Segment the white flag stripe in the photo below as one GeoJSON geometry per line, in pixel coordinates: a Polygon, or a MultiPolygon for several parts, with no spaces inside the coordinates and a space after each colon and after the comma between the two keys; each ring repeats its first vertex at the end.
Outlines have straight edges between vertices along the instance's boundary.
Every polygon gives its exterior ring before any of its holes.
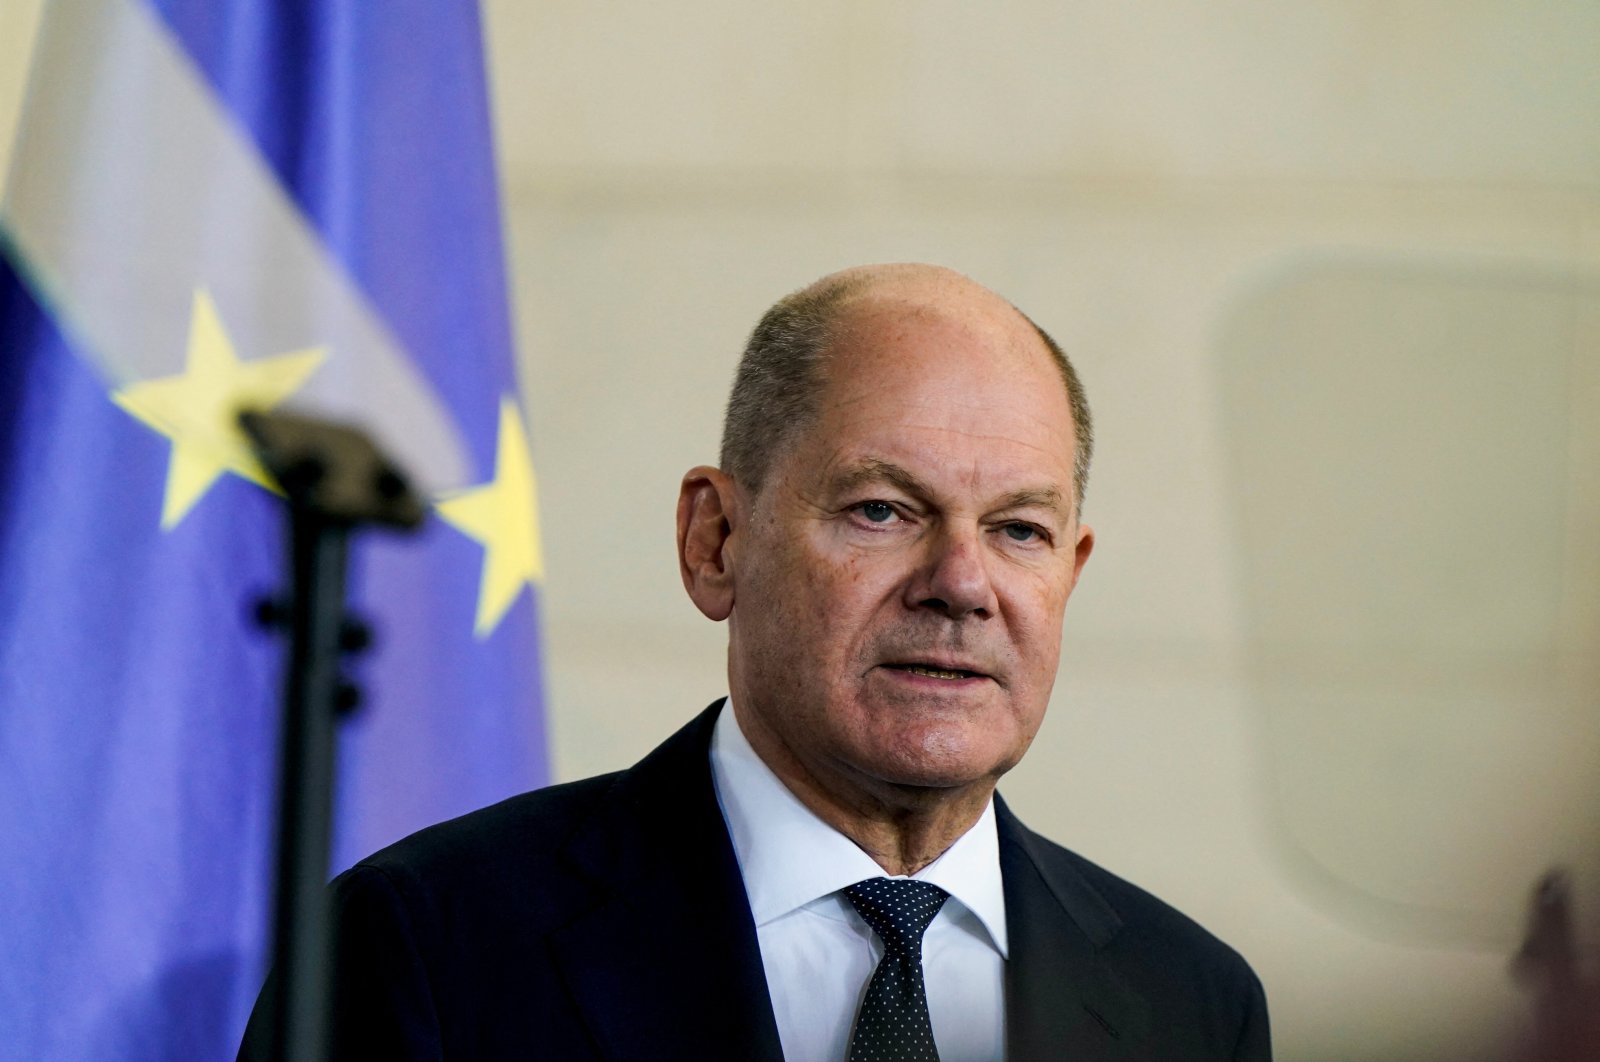
{"type": "Polygon", "coordinates": [[[55,315],[113,387],[181,371],[190,309],[196,288],[209,289],[242,359],[313,347],[326,348],[330,357],[286,407],[364,424],[425,488],[436,492],[471,481],[456,426],[400,344],[322,242],[154,12],[136,0],[61,0],[48,8],[34,56],[35,71],[0,213],[0,230],[25,260],[19,264],[43,291],[55,315]],[[82,71],[92,82],[74,80],[62,71],[82,71]]]}

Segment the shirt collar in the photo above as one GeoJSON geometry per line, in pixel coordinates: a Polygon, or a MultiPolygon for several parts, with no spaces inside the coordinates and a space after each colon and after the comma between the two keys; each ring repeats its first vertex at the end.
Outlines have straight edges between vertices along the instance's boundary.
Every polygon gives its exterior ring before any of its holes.
{"type": "MultiPolygon", "coordinates": [[[[748,743],[728,700],[714,728],[710,757],[716,792],[735,849],[755,924],[759,927],[859,881],[885,875],[881,867],[859,847],[812,812],[778,778],[748,743]]],[[[932,863],[911,877],[938,885],[978,917],[1002,958],[1007,955],[1008,945],[995,813],[992,798],[975,824],[932,863]]]]}

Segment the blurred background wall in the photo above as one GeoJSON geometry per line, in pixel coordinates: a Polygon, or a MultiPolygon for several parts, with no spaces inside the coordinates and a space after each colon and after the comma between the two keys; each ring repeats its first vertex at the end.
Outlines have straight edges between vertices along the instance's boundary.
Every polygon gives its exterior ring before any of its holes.
{"type": "MultiPolygon", "coordinates": [[[[1062,670],[1045,730],[1003,791],[1029,824],[1169,898],[1245,952],[1267,983],[1282,1059],[1468,1058],[1499,1038],[1524,1004],[1507,971],[1534,879],[1551,863],[1571,866],[1585,912],[1600,904],[1600,160],[1600,7],[1586,0],[1073,3],[823,0],[797,5],[489,0],[486,7],[523,362],[542,497],[548,675],[557,778],[625,766],[724,690],[722,636],[683,597],[673,560],[672,513],[679,475],[715,455],[722,402],[744,334],[775,297],[847,263],[916,259],[953,265],[1010,297],[1065,344],[1087,381],[1100,435],[1086,511],[1100,542],[1070,609],[1062,670]]],[[[39,0],[0,0],[0,166],[9,146],[39,0]]]]}

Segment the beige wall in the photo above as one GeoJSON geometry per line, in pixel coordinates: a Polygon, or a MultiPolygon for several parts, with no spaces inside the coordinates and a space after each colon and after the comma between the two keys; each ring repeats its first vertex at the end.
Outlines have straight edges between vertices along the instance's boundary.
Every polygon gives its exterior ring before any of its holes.
{"type": "Polygon", "coordinates": [[[0,174],[6,173],[24,93],[26,75],[43,0],[0,0],[0,174]]]}
{"type": "MultiPolygon", "coordinates": [[[[1599,895],[1600,690],[1600,421],[1600,8],[1590,2],[956,3],[940,0],[576,4],[491,0],[487,13],[527,392],[540,470],[548,573],[544,599],[556,772],[566,779],[627,764],[722,690],[722,632],[696,614],[678,587],[670,526],[678,475],[715,454],[721,403],[743,335],[772,298],[840,265],[921,258],[959,267],[1011,297],[1068,346],[1088,383],[1101,431],[1088,509],[1100,543],[1073,605],[1051,720],[1004,791],[1029,823],[1173,900],[1241,948],[1266,980],[1282,1059],[1462,1057],[1521,1005],[1504,967],[1533,877],[1552,859],[1574,863],[1592,910],[1599,895]]],[[[36,2],[0,1],[0,161],[19,89],[14,76],[36,2]]]]}
{"type": "Polygon", "coordinates": [[[1073,605],[1053,713],[1028,760],[1003,787],[1028,821],[1181,904],[1245,951],[1267,981],[1284,1059],[1459,1057],[1521,1004],[1505,969],[1533,877],[1551,859],[1577,861],[1592,897],[1600,772],[1597,655],[1596,269],[1600,252],[1600,9],[1589,3],[956,3],[920,0],[764,5],[528,5],[507,0],[488,7],[526,371],[542,478],[549,566],[545,600],[558,773],[567,778],[626,764],[722,689],[722,633],[696,615],[678,587],[669,528],[677,476],[715,453],[720,406],[743,335],[772,298],[837,266],[866,260],[929,259],[961,268],[1010,296],[1068,345],[1090,386],[1102,437],[1087,510],[1100,544],[1073,605]]]}

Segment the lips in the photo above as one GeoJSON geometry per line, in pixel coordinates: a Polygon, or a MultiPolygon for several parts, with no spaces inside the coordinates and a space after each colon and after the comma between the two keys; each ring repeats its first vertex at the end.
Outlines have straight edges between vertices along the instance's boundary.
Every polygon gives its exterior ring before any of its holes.
{"type": "Polygon", "coordinates": [[[935,661],[908,661],[883,664],[885,668],[930,678],[952,681],[990,677],[986,673],[972,668],[957,666],[949,662],[935,661]]]}

